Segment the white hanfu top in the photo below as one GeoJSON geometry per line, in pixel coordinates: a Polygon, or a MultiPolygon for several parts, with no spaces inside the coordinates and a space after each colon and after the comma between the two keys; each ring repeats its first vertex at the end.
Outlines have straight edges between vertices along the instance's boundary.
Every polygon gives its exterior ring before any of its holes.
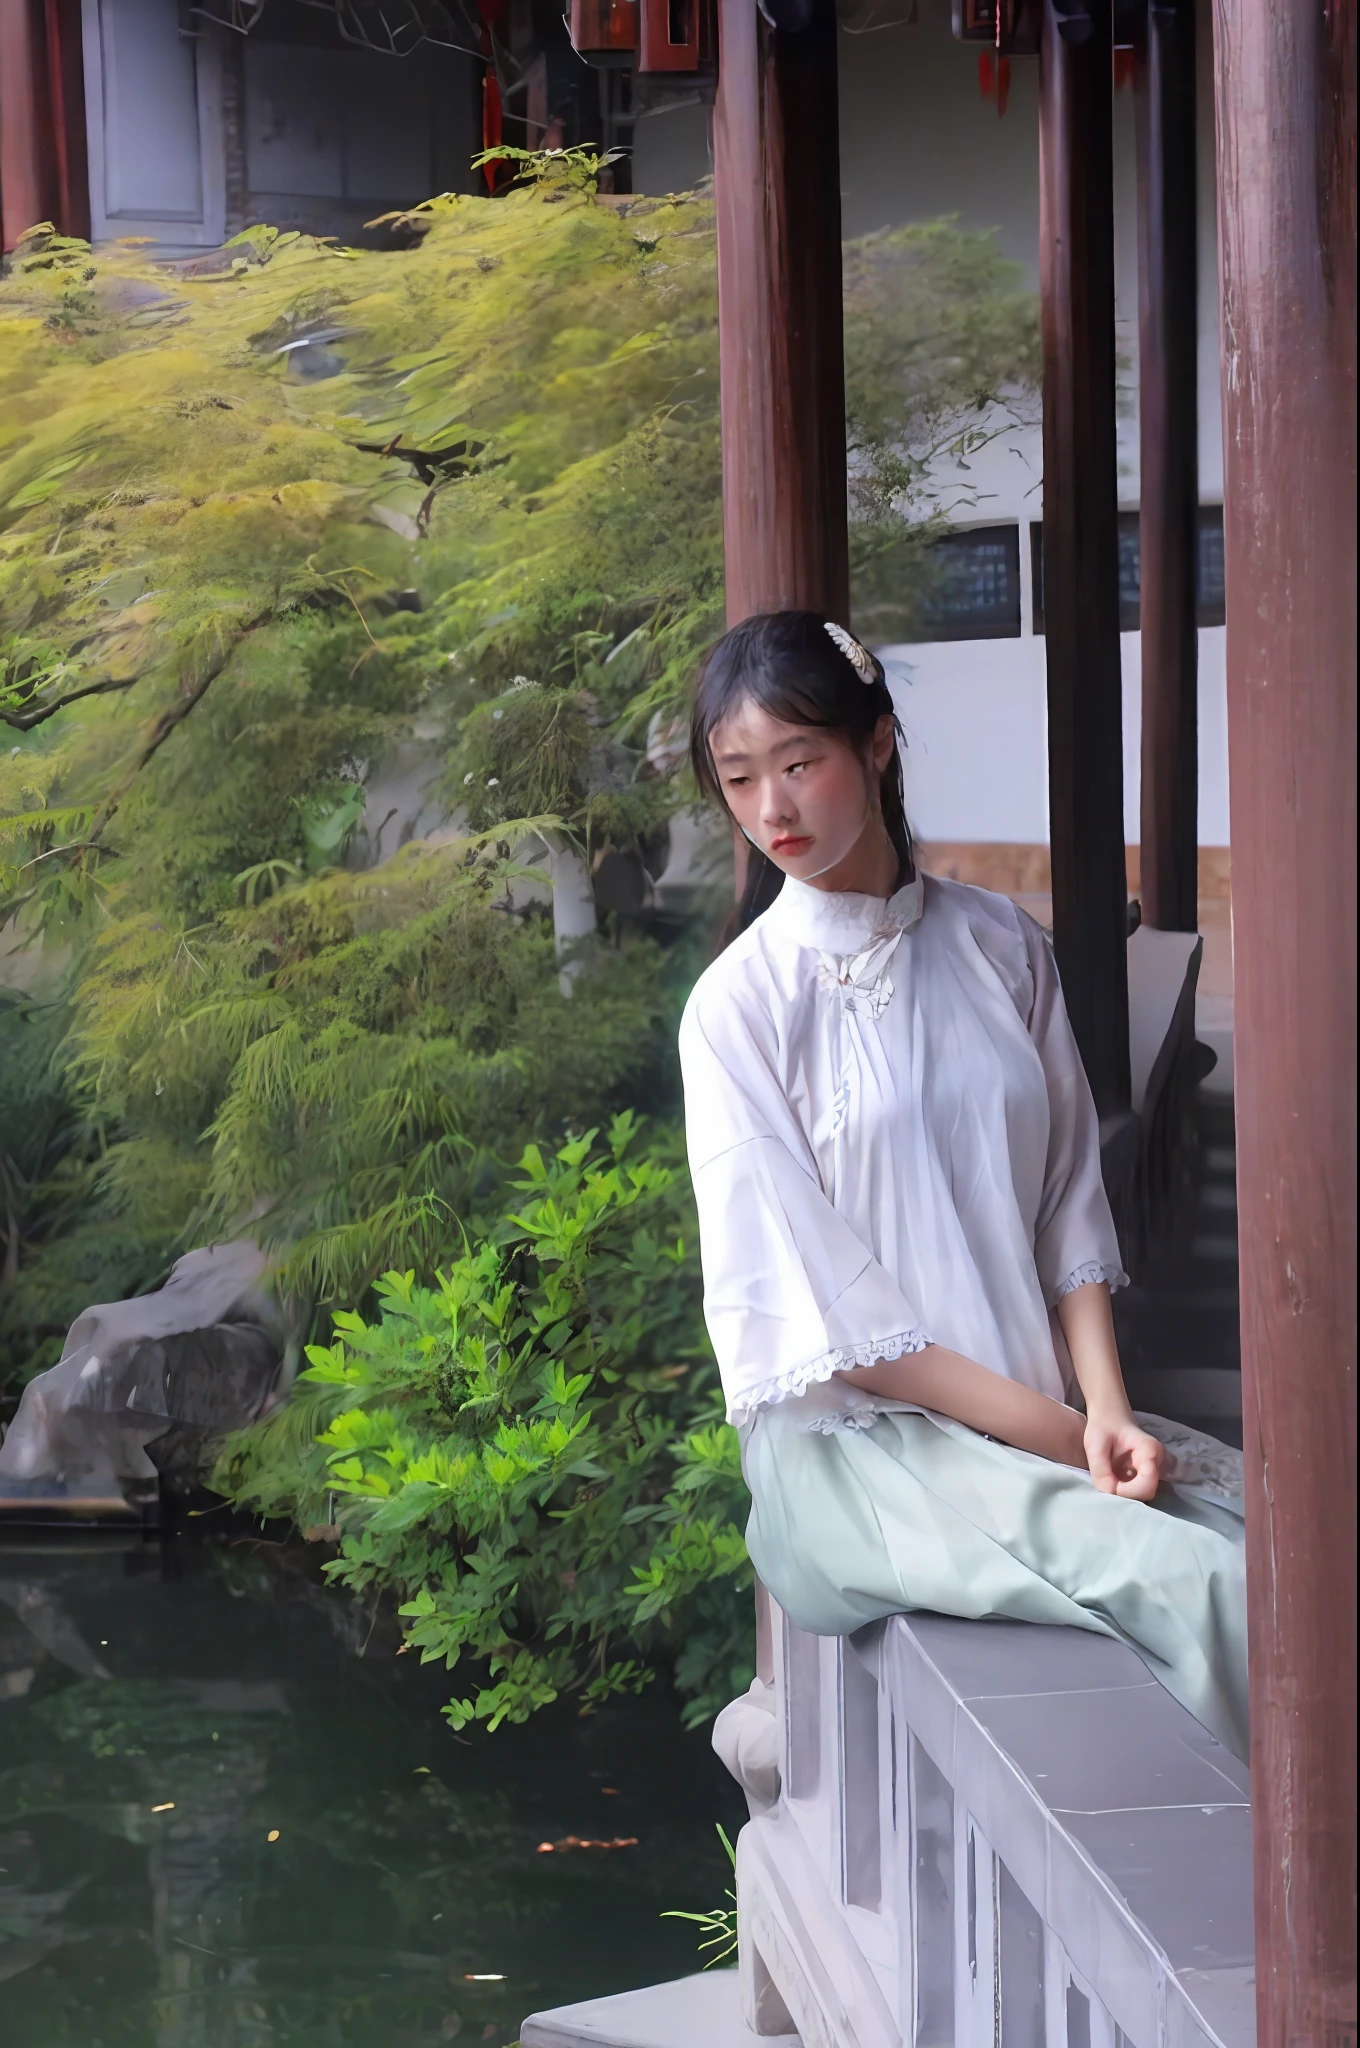
{"type": "Polygon", "coordinates": [[[815,1428],[868,1419],[883,1402],[832,1375],[937,1343],[1060,1400],[1065,1391],[1064,1353],[1051,1309],[1063,1294],[1088,1281],[1125,1282],[1100,1168],[1097,1117],[1061,995],[1052,949],[1039,925],[1003,896],[927,876],[886,898],[823,891],[787,878],[775,903],[712,964],[693,989],[680,1030],[690,1161],[698,1205],[707,1325],[720,1367],[730,1422],[741,1424],[766,1404],[800,1396],[815,1428]]]}

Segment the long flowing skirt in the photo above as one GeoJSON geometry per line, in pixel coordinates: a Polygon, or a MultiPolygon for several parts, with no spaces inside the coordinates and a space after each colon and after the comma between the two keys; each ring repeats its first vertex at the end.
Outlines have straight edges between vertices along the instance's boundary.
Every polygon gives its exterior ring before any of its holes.
{"type": "MultiPolygon", "coordinates": [[[[1118,1638],[1135,1650],[1174,1697],[1241,1759],[1247,1750],[1246,1616],[1241,1495],[1220,1481],[1236,1455],[1220,1445],[1218,1482],[1164,1485],[1152,1505],[1103,1494],[1084,1473],[1005,1446],[954,1422],[917,1411],[882,1411],[865,1427],[811,1430],[797,1400],[760,1410],[744,1432],[744,1465],[753,1503],[746,1538],[757,1574],[795,1624],[817,1634],[843,1634],[893,1613],[915,1610],[1076,1626],[1118,1638]]],[[[1144,1416],[1143,1424],[1175,1443],[1175,1427],[1144,1416]]]]}

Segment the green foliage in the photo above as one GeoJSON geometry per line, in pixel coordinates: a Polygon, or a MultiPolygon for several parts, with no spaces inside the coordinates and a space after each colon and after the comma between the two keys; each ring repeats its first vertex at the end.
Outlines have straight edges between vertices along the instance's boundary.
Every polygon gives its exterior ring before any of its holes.
{"type": "Polygon", "coordinates": [[[625,153],[618,150],[600,151],[580,146],[534,151],[501,143],[474,156],[472,163],[474,169],[490,164],[514,165],[517,178],[528,182],[594,192],[601,172],[625,153]]]}
{"type": "MultiPolygon", "coordinates": [[[[58,1062],[68,1126],[99,1132],[79,1200],[62,1209],[34,1190],[0,1311],[12,1374],[45,1364],[91,1285],[106,1298],[151,1283],[194,1237],[257,1226],[289,1261],[284,1283],[320,1300],[356,1299],[382,1268],[442,1258],[472,1197],[533,1134],[674,1097],[667,1036],[686,970],[641,939],[604,949],[578,983],[569,1033],[543,909],[500,910],[533,805],[495,799],[492,701],[531,666],[574,734],[588,718],[593,741],[547,775],[565,821],[589,843],[597,815],[607,843],[655,842],[676,796],[614,727],[638,722],[665,668],[671,694],[720,610],[711,215],[703,200],[652,209],[652,263],[625,222],[571,179],[497,201],[432,201],[419,248],[375,257],[253,229],[211,271],[167,272],[128,248],[103,255],[30,236],[0,289],[4,401],[0,443],[0,712],[18,743],[0,762],[0,898],[46,960],[69,958],[71,995],[58,1062]],[[468,830],[456,846],[416,847],[370,876],[349,869],[374,767],[419,733],[468,830]],[[292,373],[292,339],[344,327],[340,373],[310,384],[292,373]],[[689,491],[693,548],[666,531],[660,507],[689,491]],[[486,756],[481,787],[463,802],[465,759],[486,756]],[[517,830],[487,843],[478,828],[503,821],[517,830]]],[[[4,1063],[18,1022],[4,1016],[4,1063]]]]}
{"type": "Polygon", "coordinates": [[[988,444],[1026,418],[1039,378],[1039,338],[1033,300],[1020,289],[1020,268],[999,257],[993,234],[966,233],[949,219],[888,229],[847,245],[844,255],[846,375],[854,610],[858,630],[871,641],[909,639],[932,582],[930,543],[941,533],[946,512],[968,507],[970,463],[988,444]]]}
{"type": "MultiPolygon", "coordinates": [[[[661,1917],[685,1920],[695,1924],[700,1930],[699,1950],[702,1955],[708,1950],[704,1964],[705,1969],[726,1963],[738,1952],[738,1925],[737,1894],[730,1886],[723,1896],[732,1903],[704,1912],[669,1910],[661,1917]]],[[[716,1830],[735,1878],[736,1851],[720,1822],[716,1830]]]]}
{"type": "Polygon", "coordinates": [[[750,1570],[739,1525],[745,1501],[735,1433],[726,1425],[700,1318],[691,1198],[674,1137],[639,1145],[635,1119],[621,1114],[600,1147],[591,1131],[548,1155],[527,1146],[514,1187],[519,1202],[424,1287],[409,1272],[388,1272],[377,1285],[377,1318],[337,1313],[332,1344],[312,1346],[292,1404],[227,1443],[213,1481],[239,1505],[337,1533],[340,1549],[327,1572],[349,1588],[395,1587],[410,1646],[450,1669],[469,1657],[485,1681],[444,1709],[451,1724],[520,1722],[565,1692],[585,1710],[646,1685],[665,1646],[684,1643],[677,1674],[691,1720],[703,1719],[749,1680],[750,1570]]]}
{"type": "MultiPolygon", "coordinates": [[[[189,267],[151,264],[134,244],[99,252],[35,229],[0,282],[0,718],[16,742],[0,759],[0,911],[66,984],[50,1069],[63,1107],[4,1139],[26,1188],[0,1305],[11,1375],[45,1363],[84,1301],[148,1285],[197,1237],[258,1228],[304,1300],[355,1301],[385,1266],[431,1271],[523,1143],[635,1106],[668,1114],[676,1106],[669,1031],[698,947],[662,954],[634,929],[613,932],[576,979],[568,1029],[544,899],[522,881],[533,819],[588,856],[633,848],[655,869],[684,784],[654,771],[643,750],[650,720],[676,716],[698,650],[722,620],[714,218],[707,194],[609,202],[592,191],[598,163],[568,151],[519,160],[520,184],[497,201],[442,196],[400,218],[415,247],[357,253],[260,226],[189,267]],[[419,742],[459,838],[372,869],[367,801],[383,762],[419,742]]],[[[988,239],[937,223],[847,248],[847,356],[859,589],[910,598],[933,526],[924,462],[935,449],[986,430],[988,396],[1022,386],[1032,367],[1032,309],[988,239]]],[[[21,1047],[17,1012],[0,1014],[0,1065],[21,1047]]]]}

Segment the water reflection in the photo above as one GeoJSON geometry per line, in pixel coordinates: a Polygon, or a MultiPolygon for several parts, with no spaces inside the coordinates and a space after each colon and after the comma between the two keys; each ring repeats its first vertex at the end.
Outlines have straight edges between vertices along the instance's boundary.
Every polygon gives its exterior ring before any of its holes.
{"type": "Polygon", "coordinates": [[[272,2048],[513,2040],[527,2010],[693,1969],[690,1939],[661,1909],[710,1906],[725,1881],[712,1823],[739,1821],[732,1789],[701,1738],[684,1736],[666,1701],[643,1702],[584,1723],[566,1711],[493,1737],[458,1742],[437,1718],[441,1678],[400,1657],[384,1624],[316,1585],[310,1558],[269,1549],[182,1541],[161,1548],[133,1539],[42,1547],[8,1542],[0,1555],[0,1989],[9,2048],[272,2048]],[[540,1855],[538,1843],[568,1838],[638,1841],[635,1849],[540,1855]]]}

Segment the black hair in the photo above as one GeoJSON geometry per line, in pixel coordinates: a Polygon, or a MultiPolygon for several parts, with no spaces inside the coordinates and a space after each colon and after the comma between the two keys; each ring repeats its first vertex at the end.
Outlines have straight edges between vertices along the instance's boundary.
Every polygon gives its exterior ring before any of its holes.
{"type": "MultiPolygon", "coordinates": [[[[860,749],[867,748],[882,717],[892,716],[899,743],[903,738],[881,662],[856,642],[851,643],[867,674],[832,634],[823,615],[814,611],[790,610],[750,616],[725,634],[704,658],[696,682],[690,732],[691,765],[701,792],[728,810],[711,749],[713,730],[742,703],[749,701],[780,721],[845,733],[860,749]]],[[[880,805],[885,826],[899,857],[901,878],[912,879],[915,871],[914,845],[906,816],[900,750],[896,745],[880,777],[880,805]]],[[[781,869],[753,844],[734,927],[741,931],[774,900],[784,880],[781,869]]]]}

